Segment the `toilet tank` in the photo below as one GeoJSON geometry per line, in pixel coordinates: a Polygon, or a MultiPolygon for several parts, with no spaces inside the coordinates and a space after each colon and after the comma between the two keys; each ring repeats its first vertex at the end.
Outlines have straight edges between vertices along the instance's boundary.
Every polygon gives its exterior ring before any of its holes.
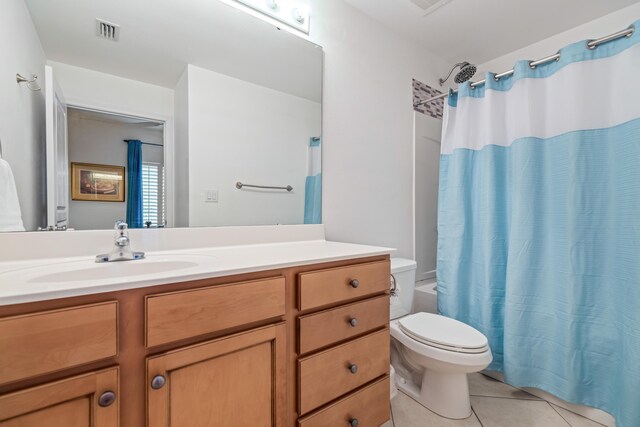
{"type": "Polygon", "coordinates": [[[393,289],[393,281],[394,277],[397,291],[396,295],[391,295],[390,319],[395,319],[407,315],[411,313],[414,295],[416,267],[416,262],[412,260],[399,258],[391,258],[391,272],[392,276],[391,281],[393,289]]]}

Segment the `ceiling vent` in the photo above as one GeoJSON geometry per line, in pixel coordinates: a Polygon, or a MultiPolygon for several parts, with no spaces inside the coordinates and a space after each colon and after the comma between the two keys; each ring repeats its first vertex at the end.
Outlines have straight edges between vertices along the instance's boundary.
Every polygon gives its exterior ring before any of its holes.
{"type": "Polygon", "coordinates": [[[451,1],[452,0],[409,0],[424,11],[423,15],[425,16],[428,15],[451,1]]]}
{"type": "Polygon", "coordinates": [[[100,19],[96,19],[96,26],[97,36],[106,39],[114,41],[118,41],[119,36],[120,32],[120,26],[100,19]]]}

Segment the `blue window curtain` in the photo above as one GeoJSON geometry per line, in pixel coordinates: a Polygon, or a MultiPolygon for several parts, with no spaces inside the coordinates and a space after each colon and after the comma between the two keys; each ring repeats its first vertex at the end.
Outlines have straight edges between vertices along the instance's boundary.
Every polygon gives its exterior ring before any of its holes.
{"type": "Polygon", "coordinates": [[[305,196],[304,219],[304,224],[320,224],[322,221],[322,185],[321,162],[321,139],[318,137],[312,137],[309,144],[308,167],[308,175],[305,184],[305,196]]]}
{"type": "Polygon", "coordinates": [[[126,215],[126,222],[130,228],[143,228],[143,214],[142,193],[143,189],[142,182],[142,142],[139,140],[129,140],[128,143],[128,191],[126,215]]]}
{"type": "Polygon", "coordinates": [[[527,61],[516,62],[514,75],[496,80],[489,72],[485,85],[472,88],[465,82],[449,100],[444,116],[440,166],[437,273],[439,311],[479,329],[488,337],[494,359],[489,369],[503,372],[508,384],[542,389],[567,401],[599,408],[615,416],[617,427],[640,427],[640,78],[640,31],[589,50],[585,40],[562,48],[559,60],[532,69],[527,61]]]}

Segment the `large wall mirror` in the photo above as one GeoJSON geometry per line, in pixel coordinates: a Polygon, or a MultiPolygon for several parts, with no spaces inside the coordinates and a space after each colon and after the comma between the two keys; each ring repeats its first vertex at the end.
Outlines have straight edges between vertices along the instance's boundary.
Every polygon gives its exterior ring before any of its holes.
{"type": "Polygon", "coordinates": [[[321,223],[321,133],[323,49],[289,31],[282,30],[220,0],[145,1],[5,0],[0,7],[0,50],[5,55],[0,65],[0,204],[0,231],[11,231],[108,229],[120,218],[135,228],[321,223]]]}

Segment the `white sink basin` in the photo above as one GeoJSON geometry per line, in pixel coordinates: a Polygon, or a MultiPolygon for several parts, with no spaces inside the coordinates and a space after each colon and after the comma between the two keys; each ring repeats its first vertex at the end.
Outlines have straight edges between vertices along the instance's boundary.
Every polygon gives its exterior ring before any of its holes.
{"type": "Polygon", "coordinates": [[[164,253],[160,254],[149,254],[145,259],[130,261],[95,263],[93,258],[61,262],[42,263],[36,266],[18,268],[6,271],[0,274],[0,283],[8,284],[19,279],[23,283],[41,284],[72,283],[102,283],[113,280],[119,282],[143,280],[153,277],[171,276],[188,274],[205,266],[210,270],[212,263],[217,265],[218,258],[211,255],[195,254],[164,253]]]}
{"type": "Polygon", "coordinates": [[[165,261],[155,262],[126,261],[118,262],[106,263],[87,268],[74,269],[47,274],[34,277],[29,280],[30,283],[44,283],[63,282],[86,281],[98,280],[125,276],[127,277],[163,273],[196,267],[200,264],[190,261],[165,261]]]}

